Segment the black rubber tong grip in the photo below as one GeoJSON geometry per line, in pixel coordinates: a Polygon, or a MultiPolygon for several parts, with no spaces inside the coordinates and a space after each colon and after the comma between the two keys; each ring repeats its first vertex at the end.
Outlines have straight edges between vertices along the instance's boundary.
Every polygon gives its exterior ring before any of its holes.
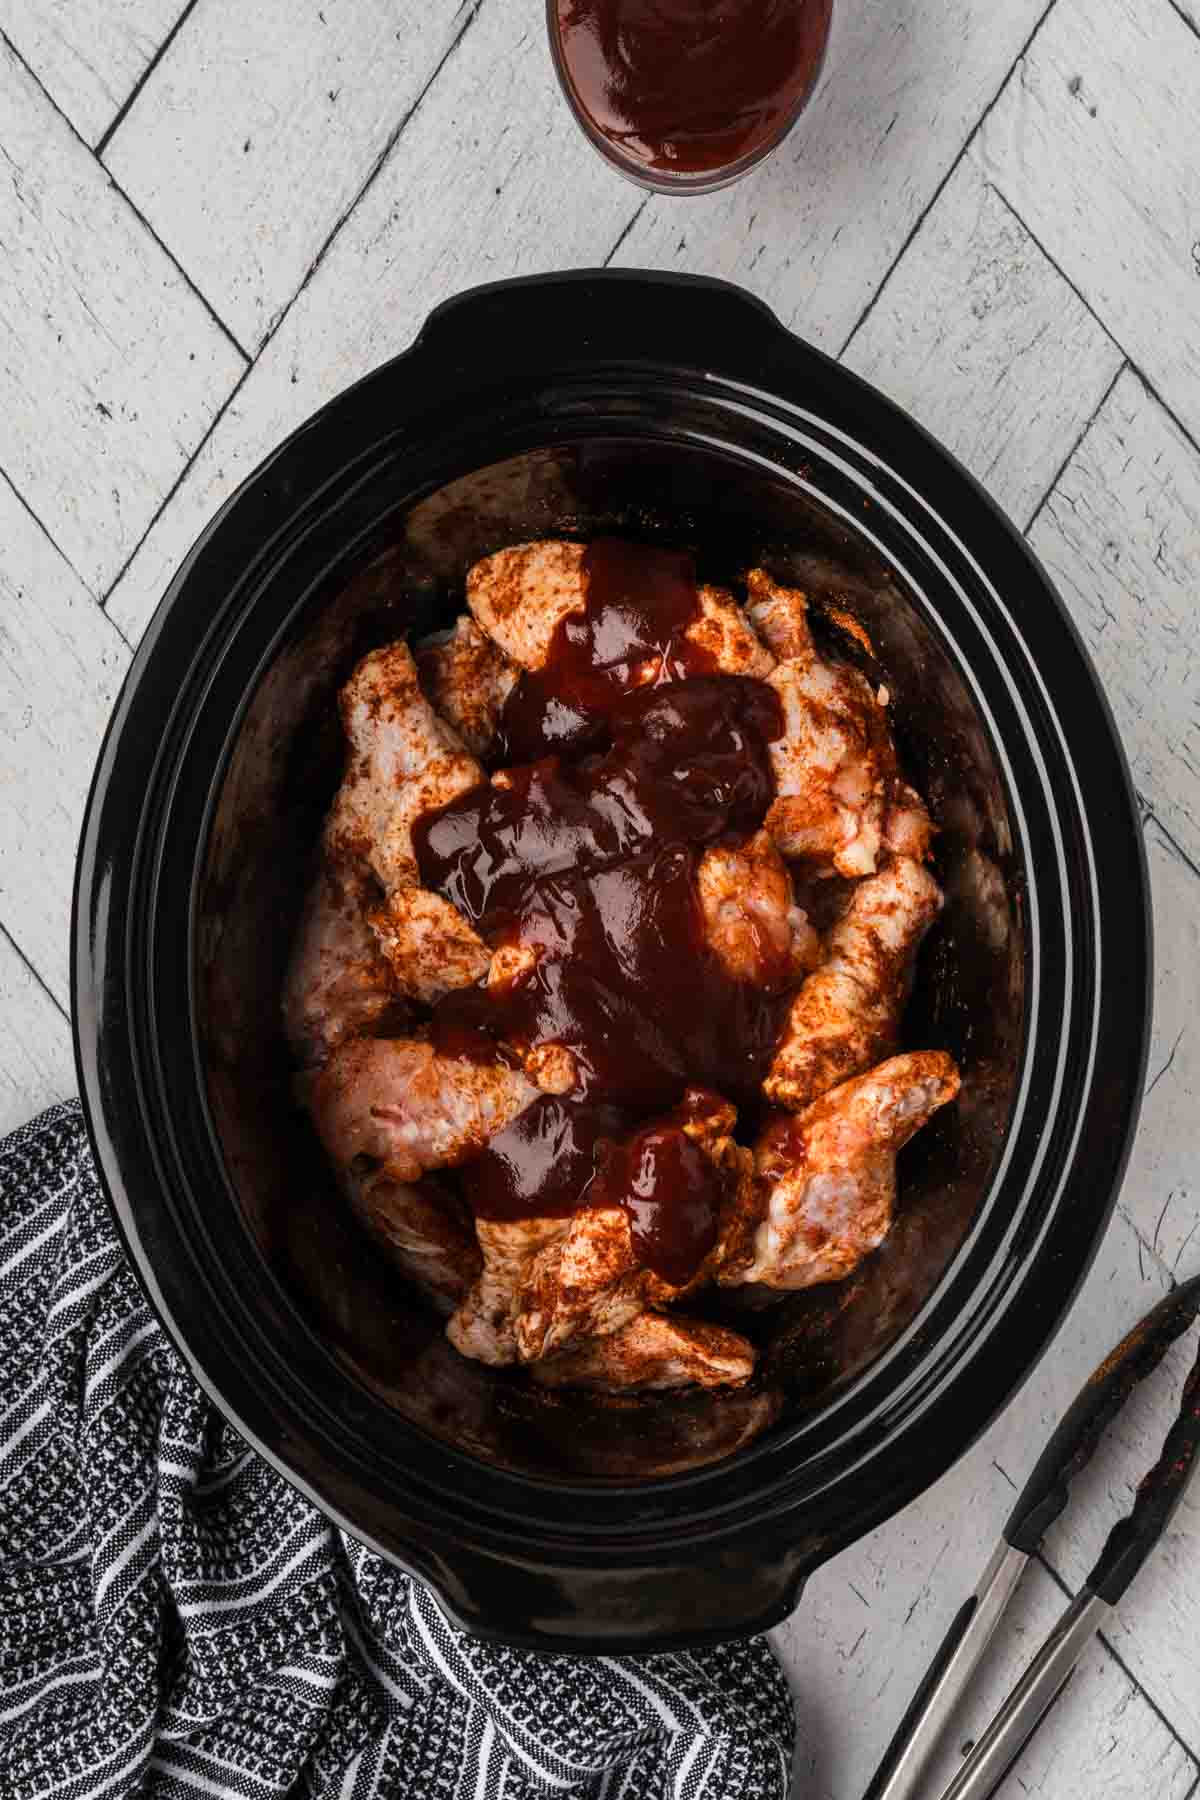
{"type": "MultiPolygon", "coordinates": [[[[1200,1311],[1200,1279],[1197,1275],[1173,1290],[1134,1327],[1093,1373],[1049,1439],[1003,1530],[1007,1543],[1031,1556],[1036,1552],[1049,1525],[1061,1514],[1067,1503],[1070,1483],[1092,1456],[1104,1432],[1121,1409],[1133,1388],[1157,1367],[1170,1344],[1186,1330],[1200,1311]]],[[[1143,1483],[1132,1515],[1114,1529],[1097,1568],[1103,1564],[1122,1525],[1141,1534],[1143,1526],[1139,1511],[1145,1486],[1159,1475],[1159,1464],[1143,1483]]],[[[1166,1522],[1158,1522],[1137,1560],[1135,1569],[1166,1522]]],[[[1132,1578],[1132,1569],[1119,1590],[1132,1578]]]]}
{"type": "Polygon", "coordinates": [[[1131,1513],[1115,1525],[1086,1584],[1110,1605],[1116,1605],[1152,1548],[1166,1530],[1195,1469],[1200,1441],[1200,1350],[1185,1383],[1180,1409],[1156,1464],[1140,1481],[1131,1513]]]}

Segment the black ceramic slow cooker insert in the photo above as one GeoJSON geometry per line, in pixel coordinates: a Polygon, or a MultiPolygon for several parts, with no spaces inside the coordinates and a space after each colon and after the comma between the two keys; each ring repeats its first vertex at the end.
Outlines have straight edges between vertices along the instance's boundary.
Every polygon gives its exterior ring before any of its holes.
{"type": "Polygon", "coordinates": [[[1025,1378],[1067,1308],[1107,1220],[1134,1126],[1146,1047],[1149,956],[1146,879],[1136,811],[1114,726],[1085,654],[1044,572],[976,484],[904,414],[732,287],[682,278],[591,272],[481,288],[435,311],[413,348],[328,405],[266,461],[213,520],[173,581],[139,648],[99,760],[80,851],[74,930],[75,1019],[82,1094],[100,1169],[133,1261],[165,1326],[205,1387],[243,1434],[333,1518],[423,1579],[472,1630],[546,1649],[660,1648],[761,1629],[793,1608],[807,1573],[937,1478],[1025,1378]],[[900,1218],[885,1245],[846,1283],[793,1296],[755,1318],[761,1373],[742,1393],[609,1397],[535,1392],[523,1376],[466,1362],[347,1214],[291,1096],[278,993],[322,815],[340,773],[334,691],[370,645],[445,625],[460,608],[464,571],[480,554],[529,537],[601,531],[692,547],[704,579],[733,579],[756,561],[861,619],[885,671],[901,754],[941,824],[937,865],[948,903],[924,950],[904,1041],[951,1051],[963,1068],[963,1094],[902,1154],[900,1218]]]}

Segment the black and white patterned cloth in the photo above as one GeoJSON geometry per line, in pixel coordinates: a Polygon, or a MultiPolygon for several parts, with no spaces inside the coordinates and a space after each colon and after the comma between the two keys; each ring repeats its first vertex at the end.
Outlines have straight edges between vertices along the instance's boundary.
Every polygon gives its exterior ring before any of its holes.
{"type": "Polygon", "coordinates": [[[451,1625],[430,1592],[336,1529],[244,1444],[197,1387],[152,1316],[122,1250],[97,1182],[78,1106],[68,1103],[0,1141],[0,1798],[11,1800],[111,1800],[134,1794],[170,1800],[327,1800],[528,1800],[548,1794],[619,1800],[783,1800],[790,1770],[794,1726],[786,1682],[762,1638],[695,1653],[641,1657],[550,1657],[483,1644],[451,1625]]]}

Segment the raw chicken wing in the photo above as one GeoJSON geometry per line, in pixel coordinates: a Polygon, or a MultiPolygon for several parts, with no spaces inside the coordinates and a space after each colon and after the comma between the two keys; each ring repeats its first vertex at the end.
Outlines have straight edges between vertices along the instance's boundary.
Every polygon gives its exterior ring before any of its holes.
{"type": "Polygon", "coordinates": [[[886,850],[922,862],[928,858],[935,829],[924,801],[916,791],[901,779],[894,784],[889,801],[884,831],[884,843],[886,850]]]}
{"type": "Polygon", "coordinates": [[[394,974],[365,918],[362,881],[326,867],[320,871],[305,903],[284,988],[283,1009],[285,1035],[301,1068],[321,1064],[347,1036],[371,1030],[398,1002],[394,974]]]}
{"type": "Polygon", "coordinates": [[[795,904],[790,873],[767,831],[760,831],[738,847],[718,845],[706,850],[697,867],[696,878],[707,943],[732,978],[766,987],[785,987],[813,969],[819,959],[819,941],[803,910],[795,904]]]}
{"type": "Polygon", "coordinates": [[[540,1384],[553,1387],[575,1386],[621,1393],[692,1386],[743,1386],[753,1372],[755,1357],[752,1345],[738,1334],[721,1326],[673,1315],[644,1311],[616,1332],[582,1341],[555,1356],[534,1365],[531,1373],[540,1384]]]}
{"type": "Polygon", "coordinates": [[[942,904],[939,885],[919,862],[896,856],[876,874],[857,884],[848,910],[827,937],[825,962],[800,987],[763,1088],[770,1101],[798,1112],[826,1090],[863,1069],[892,1048],[909,987],[916,950],[942,904]]]}
{"type": "Polygon", "coordinates": [[[678,1125],[722,1174],[723,1197],[714,1247],[687,1281],[677,1286],[646,1266],[635,1243],[629,1214],[623,1205],[603,1203],[603,1182],[598,1183],[599,1203],[579,1208],[564,1222],[565,1230],[548,1238],[524,1268],[511,1320],[520,1361],[535,1361],[581,1338],[609,1335],[648,1306],[665,1306],[705,1282],[724,1253],[724,1245],[742,1233],[742,1222],[753,1208],[752,1155],[731,1137],[737,1112],[726,1102],[702,1089],[690,1089],[682,1106],[663,1123],[678,1125]]]}
{"type": "Polygon", "coordinates": [[[485,780],[479,764],[466,752],[455,732],[440,719],[421,690],[412,653],[402,640],[369,653],[359,664],[341,692],[340,706],[349,747],[348,769],[330,820],[328,843],[333,854],[363,861],[371,867],[386,892],[419,881],[410,833],[419,816],[442,806],[485,780]]]}
{"type": "Polygon", "coordinates": [[[489,970],[489,953],[476,932],[449,901],[425,888],[413,886],[396,889],[385,903],[369,909],[366,917],[377,943],[389,965],[396,986],[413,999],[430,1006],[451,990],[471,986],[489,970]]]}
{"type": "Polygon", "coordinates": [[[678,1292],[642,1265],[634,1246],[628,1212],[620,1205],[583,1207],[563,1222],[566,1229],[546,1243],[523,1270],[512,1320],[518,1359],[530,1363],[579,1338],[609,1334],[638,1314],[651,1296],[664,1303],[678,1292]]]}
{"type": "Polygon", "coordinates": [[[783,854],[848,877],[868,875],[875,870],[881,845],[889,785],[894,774],[894,757],[883,711],[863,676],[847,665],[792,661],[779,663],[770,677],[784,712],[784,734],[769,745],[778,796],[766,814],[766,828],[783,854]]]}
{"type": "Polygon", "coordinates": [[[521,671],[480,628],[469,614],[462,614],[451,631],[426,640],[417,648],[416,661],[423,687],[437,713],[451,725],[474,756],[484,756],[493,741],[504,704],[521,671]]]}
{"type": "MultiPolygon", "coordinates": [[[[511,661],[532,672],[544,667],[557,626],[564,617],[586,610],[587,594],[584,546],[560,540],[542,540],[502,550],[476,563],[467,576],[467,601],[476,622],[511,661]]],[[[704,585],[698,589],[699,617],[685,629],[687,639],[710,658],[713,667],[721,673],[766,677],[774,661],[727,590],[704,585]]],[[[659,664],[648,663],[637,675],[648,684],[657,679],[659,664]]]]}
{"type": "Polygon", "coordinates": [[[358,1175],[348,1169],[342,1172],[342,1186],[362,1223],[381,1242],[400,1271],[432,1299],[441,1311],[448,1313],[462,1300],[479,1273],[481,1259],[472,1223],[455,1196],[436,1188],[430,1179],[414,1185],[395,1181],[381,1174],[358,1175]]]}
{"type": "Polygon", "coordinates": [[[952,1058],[938,1051],[901,1054],[829,1091],[798,1116],[781,1115],[769,1124],[756,1149],[756,1181],[760,1192],[761,1221],[748,1244],[730,1259],[717,1278],[725,1285],[756,1282],[779,1288],[796,1289],[844,1278],[886,1235],[893,1219],[896,1153],[934,1113],[956,1096],[961,1082],[952,1058]]]}
{"type": "Polygon", "coordinates": [[[798,590],[779,587],[760,569],[748,576],[750,618],[779,660],[768,679],[781,701],[785,733],[770,746],[778,797],[767,813],[766,828],[783,854],[851,878],[873,873],[880,850],[890,789],[895,778],[895,760],[883,704],[864,677],[850,665],[825,662],[817,655],[809,629],[805,599],[798,590]]]}
{"type": "Polygon", "coordinates": [[[493,1366],[505,1366],[518,1360],[515,1324],[522,1284],[528,1269],[542,1248],[561,1239],[570,1223],[567,1218],[553,1216],[506,1220],[476,1219],[476,1233],[483,1264],[481,1272],[446,1327],[449,1341],[464,1355],[493,1366]]]}
{"type": "Polygon", "coordinates": [[[556,628],[562,619],[585,608],[584,545],[560,540],[540,540],[504,549],[480,560],[467,572],[466,601],[477,623],[507,658],[524,669],[537,670],[544,666],[556,628]]]}
{"type": "Polygon", "coordinates": [[[449,902],[420,888],[411,832],[417,819],[484,781],[483,773],[451,728],[439,718],[421,691],[413,658],[405,642],[398,642],[370,653],[359,665],[341,693],[341,708],[350,751],[348,769],[326,830],[326,856],[336,867],[370,867],[384,891],[383,902],[368,915],[402,993],[428,1004],[449,990],[481,979],[488,966],[488,952],[479,937],[449,902]]]}
{"type": "Polygon", "coordinates": [[[694,1088],[672,1119],[725,1174],[725,1195],[715,1248],[687,1284],[674,1286],[646,1266],[635,1247],[629,1215],[622,1205],[599,1202],[566,1216],[503,1221],[477,1220],[476,1227],[484,1262],[482,1276],[448,1327],[451,1340],[467,1354],[492,1363],[534,1362],[579,1339],[611,1334],[648,1306],[664,1306],[707,1279],[726,1241],[740,1240],[753,1205],[751,1153],[732,1140],[735,1108],[694,1088]]]}
{"type": "Polygon", "coordinates": [[[776,661],[798,660],[806,662],[816,659],[816,652],[809,624],[806,598],[802,590],[780,586],[762,568],[751,570],[747,578],[747,614],[760,640],[766,645],[776,661]]]}
{"type": "Polygon", "coordinates": [[[699,589],[700,618],[688,626],[685,634],[690,643],[708,655],[714,668],[721,673],[765,679],[771,673],[775,660],[747,619],[746,614],[727,590],[702,584],[699,589]]]}
{"type": "Polygon", "coordinates": [[[391,1180],[412,1183],[429,1171],[460,1163],[483,1149],[490,1138],[536,1098],[538,1091],[518,1069],[440,1056],[423,1039],[353,1039],[339,1046],[322,1070],[305,1079],[305,1096],[324,1146],[339,1170],[351,1167],[382,1170],[391,1180]]]}

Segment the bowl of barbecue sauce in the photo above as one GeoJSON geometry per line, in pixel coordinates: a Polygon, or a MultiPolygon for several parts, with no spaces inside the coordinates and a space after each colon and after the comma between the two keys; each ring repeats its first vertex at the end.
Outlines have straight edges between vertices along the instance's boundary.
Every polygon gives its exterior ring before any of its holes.
{"type": "Polygon", "coordinates": [[[547,0],[547,18],[552,55],[563,91],[585,135],[615,168],[639,185],[661,192],[705,193],[731,183],[763,159],[782,141],[809,99],[820,73],[829,34],[832,0],[547,0]]]}

